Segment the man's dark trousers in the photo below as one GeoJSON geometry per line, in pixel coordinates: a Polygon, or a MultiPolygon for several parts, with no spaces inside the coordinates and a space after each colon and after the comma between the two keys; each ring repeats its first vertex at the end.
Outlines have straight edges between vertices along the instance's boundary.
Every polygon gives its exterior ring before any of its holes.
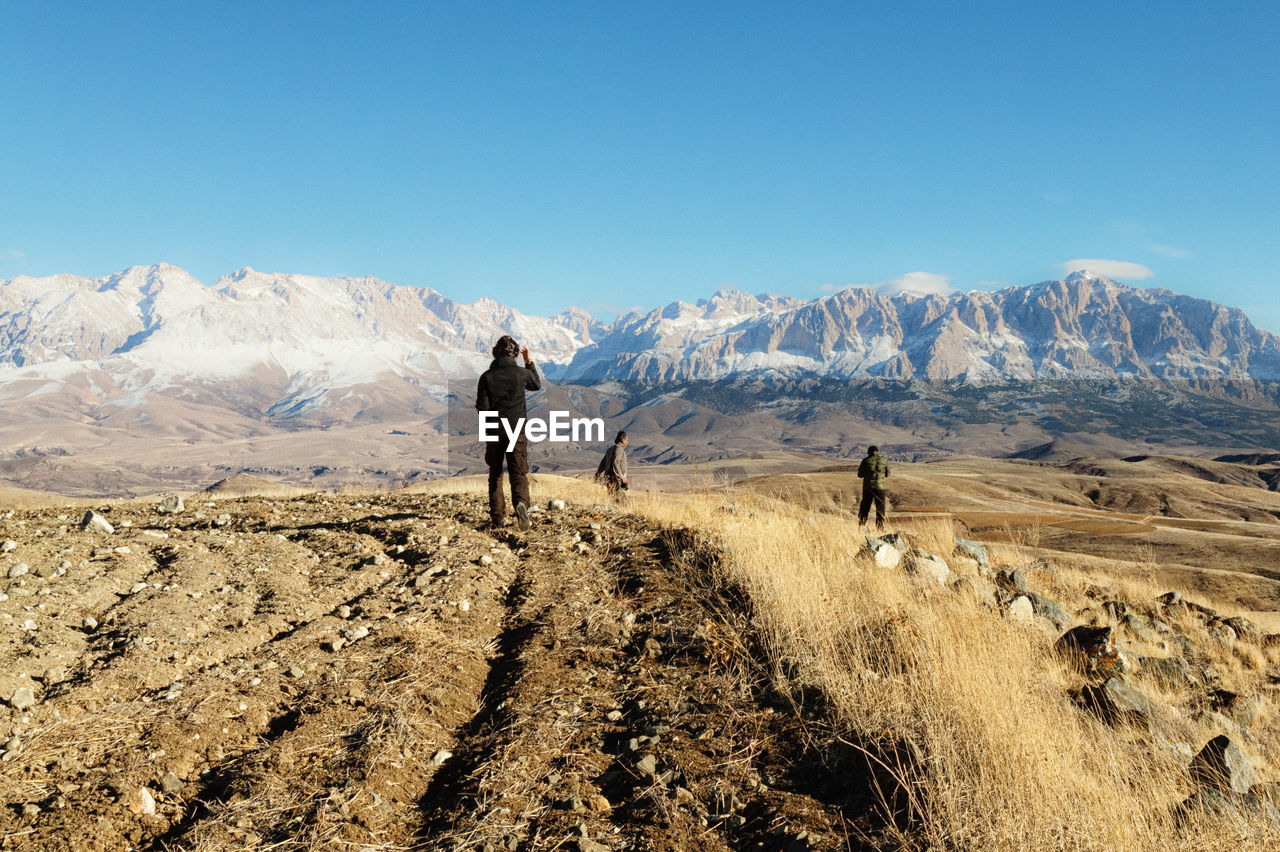
{"type": "Polygon", "coordinates": [[[874,501],[876,511],[876,527],[882,529],[884,525],[884,519],[886,512],[886,490],[864,487],[863,489],[859,512],[859,524],[864,525],[868,520],[870,508],[874,501]]]}
{"type": "Polygon", "coordinates": [[[503,491],[502,473],[505,460],[510,483],[513,505],[523,502],[526,507],[532,505],[529,487],[527,453],[527,438],[521,433],[512,452],[505,452],[506,441],[505,437],[497,441],[487,442],[485,449],[485,460],[488,467],[489,502],[491,520],[495,523],[502,523],[507,511],[503,491]]]}

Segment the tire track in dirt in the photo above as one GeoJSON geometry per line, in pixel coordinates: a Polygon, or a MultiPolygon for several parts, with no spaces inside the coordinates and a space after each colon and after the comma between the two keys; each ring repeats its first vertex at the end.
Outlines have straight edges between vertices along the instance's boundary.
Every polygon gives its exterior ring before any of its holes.
{"type": "Polygon", "coordinates": [[[486,694],[485,708],[460,736],[464,750],[448,773],[440,773],[421,803],[426,817],[419,839],[425,849],[532,850],[796,850],[850,848],[842,806],[853,801],[849,790],[806,745],[812,739],[788,706],[759,698],[760,669],[740,631],[748,629],[749,602],[740,597],[718,603],[731,625],[705,607],[720,590],[695,587],[696,566],[675,563],[670,544],[640,521],[602,509],[539,519],[519,560],[520,599],[513,601],[501,663],[486,694]],[[597,540],[580,549],[578,537],[597,540]]]}
{"type": "MultiPolygon", "coordinates": [[[[846,811],[862,808],[816,750],[804,722],[770,694],[751,636],[750,602],[698,559],[697,547],[606,506],[539,513],[529,534],[479,532],[487,514],[480,498],[386,496],[221,500],[224,526],[193,516],[160,519],[129,503],[114,508],[170,536],[156,552],[147,587],[123,599],[95,635],[71,631],[81,650],[72,676],[50,683],[24,721],[0,709],[1,734],[17,732],[0,769],[0,847],[59,850],[167,850],[385,848],[528,850],[843,850],[846,811]]],[[[111,570],[78,574],[65,585],[30,590],[56,606],[50,628],[66,631],[82,617],[73,590],[99,596],[124,581],[111,570]]],[[[70,534],[53,543],[64,550],[102,546],[70,534]]],[[[48,522],[29,512],[28,525],[48,522]]]]}

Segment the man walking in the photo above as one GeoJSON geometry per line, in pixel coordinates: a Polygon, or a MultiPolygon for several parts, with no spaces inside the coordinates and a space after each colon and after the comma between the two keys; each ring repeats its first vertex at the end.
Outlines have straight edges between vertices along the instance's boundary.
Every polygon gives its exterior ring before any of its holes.
{"type": "Polygon", "coordinates": [[[867,522],[871,505],[875,504],[877,529],[883,529],[886,510],[886,500],[885,483],[890,474],[887,462],[880,454],[877,446],[868,446],[867,456],[860,463],[857,475],[863,480],[862,496],[859,511],[859,526],[864,526],[867,522]]]}
{"type": "MultiPolygon", "coordinates": [[[[525,392],[538,390],[541,386],[540,377],[527,347],[520,347],[512,337],[503,335],[492,348],[493,362],[478,380],[476,410],[496,412],[505,425],[504,432],[522,426],[527,414],[525,392]],[[517,364],[516,355],[523,357],[523,367],[517,364]]],[[[522,428],[514,446],[508,453],[506,440],[487,442],[485,448],[485,460],[488,467],[489,507],[491,525],[498,528],[504,523],[506,511],[502,479],[504,460],[509,475],[512,500],[519,528],[524,532],[530,528],[528,508],[531,503],[528,476],[527,439],[522,428]]]]}
{"type": "Polygon", "coordinates": [[[598,467],[594,479],[598,482],[603,477],[605,486],[611,496],[617,497],[621,491],[629,487],[627,476],[627,461],[625,448],[628,444],[628,437],[626,431],[619,431],[612,446],[607,450],[598,467]]]}

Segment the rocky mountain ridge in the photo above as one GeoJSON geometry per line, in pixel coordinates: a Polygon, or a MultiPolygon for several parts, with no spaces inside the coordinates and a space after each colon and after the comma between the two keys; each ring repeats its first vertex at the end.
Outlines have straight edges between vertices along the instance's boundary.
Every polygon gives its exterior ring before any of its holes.
{"type": "MultiPolygon", "coordinates": [[[[103,465],[90,492],[146,458],[150,481],[185,481],[250,469],[304,481],[316,469],[345,481],[410,481],[457,468],[447,411],[470,410],[470,396],[494,339],[509,332],[532,349],[550,383],[533,405],[568,408],[644,437],[632,445],[637,462],[696,461],[780,449],[846,457],[874,438],[903,457],[928,458],[958,452],[997,456],[1067,438],[1126,455],[1170,450],[1228,452],[1280,447],[1274,414],[1280,397],[1280,337],[1254,327],[1242,311],[1162,290],[1142,290],[1083,273],[1043,284],[944,297],[853,288],[812,300],[723,290],[697,303],[678,302],[605,325],[578,308],[539,318],[487,298],[465,305],[428,288],[395,285],[375,278],[324,278],[240,270],[208,287],[177,267],[161,264],[94,279],[65,275],[0,282],[0,481],[60,488],[86,463],[103,465]]],[[[542,454],[552,468],[586,466],[597,448],[586,446],[542,454]]],[[[121,493],[144,493],[147,486],[136,482],[121,493]]]]}
{"type": "Polygon", "coordinates": [[[65,275],[0,281],[0,386],[36,377],[56,381],[71,372],[104,371],[122,388],[158,390],[182,379],[218,381],[266,372],[285,388],[270,410],[288,417],[332,402],[332,392],[393,378],[420,388],[484,369],[488,345],[501,333],[512,333],[534,350],[553,379],[578,385],[617,381],[643,386],[760,373],[980,384],[1065,379],[1133,381],[1219,381],[1246,385],[1280,379],[1280,337],[1256,328],[1240,310],[1158,289],[1139,289],[1085,273],[1029,286],[937,296],[902,293],[890,297],[868,288],[850,288],[813,301],[724,290],[694,304],[678,301],[644,314],[631,313],[606,326],[575,307],[549,318],[532,316],[488,298],[464,305],[428,288],[395,285],[375,278],[324,278],[241,270],[207,287],[177,267],[161,264],[94,279],[65,275]]]}

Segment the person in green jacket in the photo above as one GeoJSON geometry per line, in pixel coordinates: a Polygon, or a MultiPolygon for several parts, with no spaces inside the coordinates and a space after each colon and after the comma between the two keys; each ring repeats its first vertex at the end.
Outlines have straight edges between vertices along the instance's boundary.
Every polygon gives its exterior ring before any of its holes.
{"type": "Polygon", "coordinates": [[[867,455],[859,465],[858,475],[863,481],[862,496],[859,511],[859,525],[863,527],[867,522],[871,505],[874,501],[876,511],[876,527],[883,530],[886,511],[886,496],[885,485],[890,473],[887,461],[880,454],[877,446],[868,446],[867,455]]]}

